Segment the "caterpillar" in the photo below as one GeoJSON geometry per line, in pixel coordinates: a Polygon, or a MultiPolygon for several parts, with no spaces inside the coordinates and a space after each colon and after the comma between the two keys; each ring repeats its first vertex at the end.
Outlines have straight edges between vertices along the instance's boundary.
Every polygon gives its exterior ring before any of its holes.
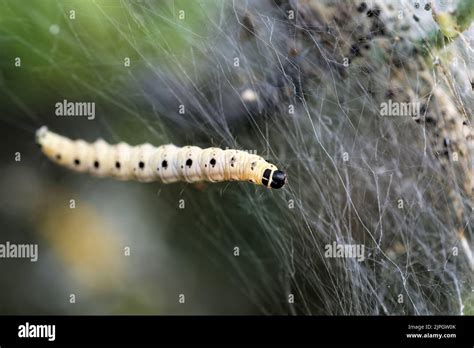
{"type": "Polygon", "coordinates": [[[72,140],[50,131],[44,126],[36,131],[36,141],[46,156],[58,164],[79,172],[86,172],[99,177],[111,177],[121,180],[136,180],[140,182],[155,182],[170,183],[182,181],[190,183],[202,181],[214,182],[231,181],[245,181],[275,189],[283,187],[287,180],[285,173],[259,156],[244,151],[229,149],[224,150],[214,147],[203,149],[196,146],[190,146],[178,147],[172,144],[164,145],[157,147],[147,143],[136,146],[131,146],[123,142],[113,145],[109,144],[101,139],[91,143],[81,140],[72,140]]]}

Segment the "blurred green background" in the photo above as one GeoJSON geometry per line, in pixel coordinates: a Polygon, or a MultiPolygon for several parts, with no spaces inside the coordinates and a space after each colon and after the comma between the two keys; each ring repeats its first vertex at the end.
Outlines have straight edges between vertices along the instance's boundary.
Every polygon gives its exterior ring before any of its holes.
{"type": "MultiPolygon", "coordinates": [[[[39,244],[39,262],[33,263],[27,260],[0,259],[0,314],[230,314],[261,313],[265,299],[275,295],[271,287],[276,276],[263,271],[271,263],[264,238],[254,234],[258,224],[249,207],[241,206],[235,198],[248,188],[239,184],[196,187],[183,184],[164,186],[156,184],[123,183],[76,174],[55,166],[43,157],[34,143],[34,131],[42,125],[73,138],[84,138],[91,141],[101,137],[112,143],[122,140],[134,144],[150,142],[158,145],[169,142],[180,144],[193,140],[192,135],[165,127],[152,107],[138,103],[125,92],[139,77],[142,70],[199,64],[201,54],[191,46],[214,39],[209,24],[221,8],[216,1],[146,1],[84,0],[66,1],[44,0],[29,1],[1,0],[0,5],[0,139],[2,146],[0,172],[0,242],[39,244]],[[55,117],[54,104],[63,100],[96,102],[96,117],[93,121],[83,117],[55,117]],[[253,278],[265,286],[249,287],[253,278]],[[234,246],[240,246],[240,257],[234,257],[234,246]],[[179,294],[185,294],[185,304],[179,303],[179,294]],[[76,209],[70,209],[70,199],[75,199],[76,209]],[[228,233],[229,225],[240,234],[228,233]],[[182,198],[186,209],[177,208],[182,198]],[[15,161],[16,152],[21,153],[21,161],[15,161]],[[21,58],[21,66],[15,66],[16,58],[21,58]],[[75,303],[71,303],[71,294],[75,294],[75,303]],[[130,248],[130,256],[125,255],[126,248],[130,248]],[[130,67],[123,63],[130,58],[130,67]]],[[[259,197],[255,204],[268,205],[259,197]]]]}

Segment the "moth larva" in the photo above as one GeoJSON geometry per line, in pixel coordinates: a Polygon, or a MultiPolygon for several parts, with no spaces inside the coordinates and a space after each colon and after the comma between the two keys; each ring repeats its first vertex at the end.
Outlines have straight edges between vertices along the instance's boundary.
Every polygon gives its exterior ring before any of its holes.
{"type": "Polygon", "coordinates": [[[136,146],[131,146],[122,142],[115,145],[111,145],[100,139],[93,143],[88,143],[82,140],[72,140],[49,131],[47,127],[43,126],[36,133],[36,140],[45,155],[56,163],[80,172],[87,172],[100,177],[110,176],[120,180],[136,180],[142,182],[151,182],[156,181],[167,183],[182,181],[191,183],[201,181],[217,182],[226,181],[247,181],[260,185],[277,189],[282,187],[286,182],[286,174],[259,156],[238,150],[224,150],[217,148],[202,149],[195,146],[178,147],[171,144],[155,147],[148,143],[136,146]]]}

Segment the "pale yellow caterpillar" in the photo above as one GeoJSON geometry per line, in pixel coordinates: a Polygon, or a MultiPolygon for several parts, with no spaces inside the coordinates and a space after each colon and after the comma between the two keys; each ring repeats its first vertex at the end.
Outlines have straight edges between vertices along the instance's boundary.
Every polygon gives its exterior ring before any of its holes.
{"type": "Polygon", "coordinates": [[[85,172],[101,177],[111,177],[121,180],[136,180],[142,182],[156,182],[169,183],[181,181],[192,183],[202,181],[214,182],[229,181],[248,181],[255,184],[277,189],[282,187],[286,182],[286,174],[274,165],[265,161],[262,157],[239,150],[212,148],[202,149],[195,146],[178,147],[171,144],[155,147],[148,143],[136,146],[131,146],[122,142],[115,145],[111,145],[100,139],[93,143],[88,143],[82,140],[72,140],[49,131],[47,127],[43,126],[36,133],[36,140],[45,155],[56,163],[76,171],[85,172]]]}

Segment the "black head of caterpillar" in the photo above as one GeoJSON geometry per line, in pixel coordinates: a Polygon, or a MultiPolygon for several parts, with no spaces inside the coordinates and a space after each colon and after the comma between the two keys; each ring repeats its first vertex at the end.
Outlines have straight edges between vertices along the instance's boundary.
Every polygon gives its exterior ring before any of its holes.
{"type": "Polygon", "coordinates": [[[286,184],[286,175],[283,171],[279,170],[275,170],[273,171],[270,169],[265,169],[261,181],[264,186],[270,187],[276,189],[278,189],[282,187],[286,184]]]}

